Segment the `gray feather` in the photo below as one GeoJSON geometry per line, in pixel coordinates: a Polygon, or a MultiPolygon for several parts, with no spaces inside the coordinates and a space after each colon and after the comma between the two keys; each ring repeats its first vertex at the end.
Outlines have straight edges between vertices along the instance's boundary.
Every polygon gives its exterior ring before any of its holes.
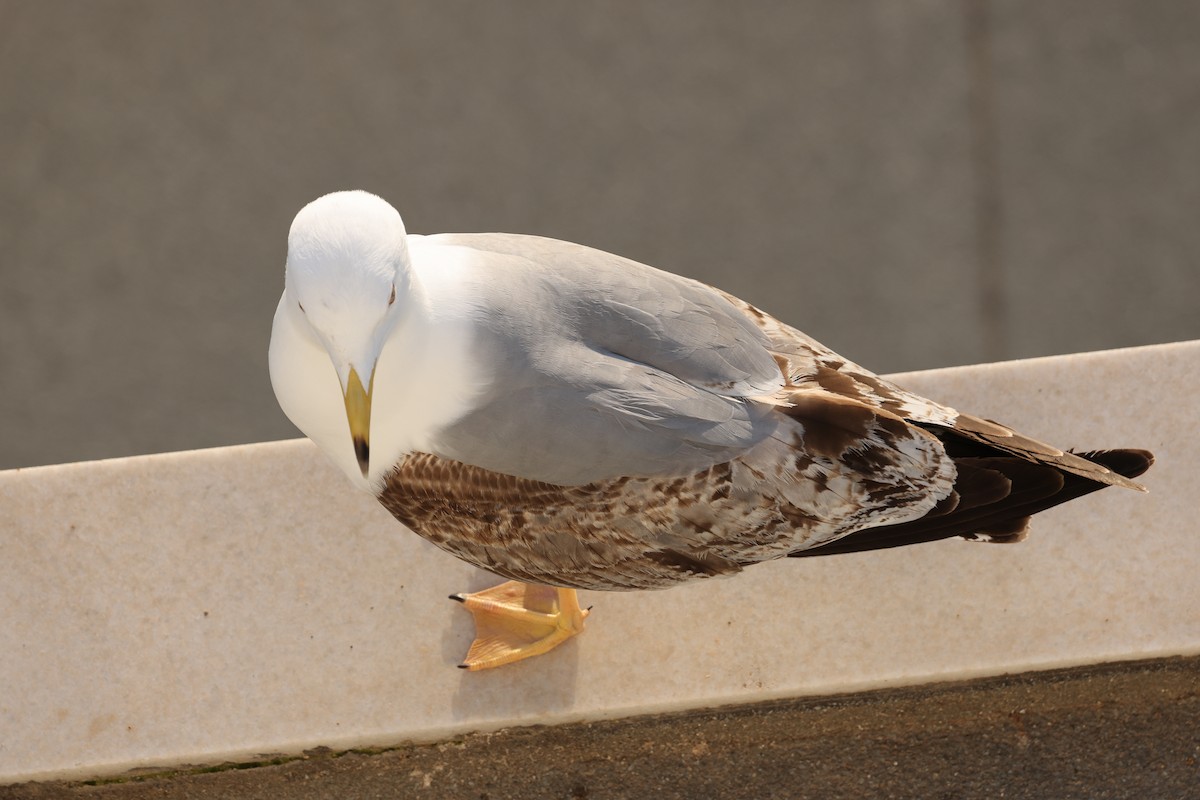
{"type": "Polygon", "coordinates": [[[749,318],[711,287],[586,247],[553,240],[506,234],[455,234],[426,237],[428,243],[469,248],[486,256],[487,269],[468,290],[485,306],[478,346],[490,371],[481,405],[439,434],[435,443],[441,455],[501,473],[564,485],[578,485],[614,477],[691,473],[742,454],[770,432],[769,407],[749,400],[780,389],[784,378],[768,348],[768,339],[749,318]]]}

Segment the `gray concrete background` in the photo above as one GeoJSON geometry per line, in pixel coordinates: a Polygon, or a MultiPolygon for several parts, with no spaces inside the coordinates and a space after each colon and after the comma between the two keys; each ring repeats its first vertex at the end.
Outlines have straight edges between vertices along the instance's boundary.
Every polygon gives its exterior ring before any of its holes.
{"type": "Polygon", "coordinates": [[[894,371],[1199,337],[1200,171],[1200,5],[1186,0],[879,0],[856,2],[465,2],[461,0],[314,2],[0,0],[0,468],[295,436],[270,393],[265,354],[291,216],[324,191],[361,186],[391,199],[414,231],[510,230],[581,241],[708,281],[744,296],[876,370],[894,371]]]}

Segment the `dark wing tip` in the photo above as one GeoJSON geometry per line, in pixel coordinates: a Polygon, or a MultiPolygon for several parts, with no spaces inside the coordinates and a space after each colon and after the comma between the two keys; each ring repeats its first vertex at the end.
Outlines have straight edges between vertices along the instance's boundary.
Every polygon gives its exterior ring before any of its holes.
{"type": "Polygon", "coordinates": [[[1154,463],[1155,457],[1150,451],[1142,449],[1115,449],[1085,452],[1078,454],[1084,458],[1099,463],[1116,473],[1131,479],[1144,474],[1154,463]]]}
{"type": "Polygon", "coordinates": [[[1148,450],[1131,448],[1082,452],[1077,454],[1082,458],[1101,465],[1113,473],[1127,479],[1119,484],[1143,492],[1147,492],[1146,487],[1132,480],[1148,471],[1155,461],[1154,455],[1148,450]]]}

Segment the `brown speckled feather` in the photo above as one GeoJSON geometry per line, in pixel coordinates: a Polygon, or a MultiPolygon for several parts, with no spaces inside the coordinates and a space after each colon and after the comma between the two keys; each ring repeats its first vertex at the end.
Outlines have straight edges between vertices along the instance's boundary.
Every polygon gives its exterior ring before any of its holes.
{"type": "Polygon", "coordinates": [[[727,300],[747,314],[767,336],[780,368],[792,383],[799,386],[815,384],[825,389],[895,413],[911,422],[952,431],[960,437],[984,445],[984,452],[1000,452],[1051,465],[1058,469],[1104,484],[1144,491],[1142,486],[1103,465],[1023,435],[1000,423],[960,412],[912,393],[847,360],[797,329],[790,327],[733,295],[724,294],[727,300]]]}
{"type": "Polygon", "coordinates": [[[689,579],[737,572],[745,565],[784,556],[798,549],[833,540],[855,529],[922,516],[949,492],[954,470],[935,437],[887,412],[820,391],[796,392],[788,406],[780,408],[777,433],[735,460],[682,476],[612,479],[581,486],[561,486],[504,475],[425,453],[407,455],[390,474],[379,498],[392,514],[425,538],[466,561],[509,578],[553,585],[609,590],[659,588],[689,579]]]}
{"type": "Polygon", "coordinates": [[[1022,539],[1030,514],[1107,484],[1140,487],[1122,475],[1134,476],[1150,465],[1149,454],[1126,450],[1085,458],[1023,436],[998,423],[963,414],[893,385],[736,297],[722,295],[765,334],[784,383],[774,394],[745,400],[769,409],[773,431],[735,459],[683,474],[620,477],[571,486],[525,479],[423,452],[408,454],[390,472],[378,498],[394,516],[425,538],[462,559],[503,576],[532,583],[605,590],[661,588],[691,579],[739,572],[746,565],[790,555],[817,555],[890,547],[956,536],[1003,543],[1022,539]]]}

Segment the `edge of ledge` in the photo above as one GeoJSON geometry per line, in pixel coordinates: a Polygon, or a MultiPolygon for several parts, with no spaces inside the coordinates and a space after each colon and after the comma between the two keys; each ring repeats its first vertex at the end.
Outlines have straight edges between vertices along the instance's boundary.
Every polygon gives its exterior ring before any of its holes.
{"type": "Polygon", "coordinates": [[[585,636],[540,659],[488,674],[451,669],[471,637],[469,618],[444,595],[495,581],[402,530],[372,498],[353,491],[305,439],[0,471],[0,535],[9,556],[0,566],[0,681],[0,783],[110,775],[148,764],[209,763],[330,746],[338,749],[434,741],[462,733],[854,692],[1114,661],[1200,653],[1200,624],[1177,609],[1200,607],[1200,545],[1177,520],[1193,518],[1189,479],[1200,467],[1183,440],[1200,387],[1200,341],[908,373],[900,382],[956,407],[997,418],[1066,447],[1144,446],[1157,452],[1149,499],[1113,489],[1040,515],[1031,540],[1011,548],[950,541],[895,551],[760,565],[739,578],[694,584],[662,592],[594,595],[598,612],[585,636]],[[761,600],[798,609],[786,619],[761,600]]]}

